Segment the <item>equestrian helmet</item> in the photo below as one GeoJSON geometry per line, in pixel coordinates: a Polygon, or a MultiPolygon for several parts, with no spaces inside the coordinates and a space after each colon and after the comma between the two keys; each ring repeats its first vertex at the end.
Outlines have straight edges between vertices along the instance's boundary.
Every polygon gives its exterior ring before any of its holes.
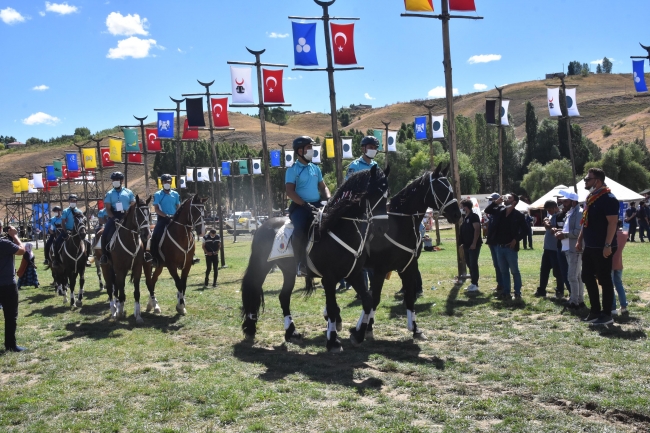
{"type": "Polygon", "coordinates": [[[172,176],[169,174],[162,174],[160,178],[161,182],[171,182],[172,180],[172,176]]]}
{"type": "Polygon", "coordinates": [[[77,195],[75,194],[70,194],[68,198],[68,201],[77,201],[78,199],[77,195]]]}
{"type": "Polygon", "coordinates": [[[311,144],[315,144],[311,137],[307,136],[302,136],[295,139],[292,146],[294,151],[300,149],[304,148],[306,146],[311,144]]]}
{"type": "Polygon", "coordinates": [[[366,136],[361,140],[360,147],[364,147],[368,145],[373,145],[379,148],[380,146],[379,140],[376,137],[372,136],[366,136]]]}
{"type": "Polygon", "coordinates": [[[52,209],[52,211],[56,212],[58,211],[62,211],[61,207],[57,205],[58,206],[54,206],[52,209]]]}
{"type": "Polygon", "coordinates": [[[118,172],[113,172],[110,177],[111,180],[122,180],[124,179],[124,175],[122,172],[116,171],[118,172]]]}

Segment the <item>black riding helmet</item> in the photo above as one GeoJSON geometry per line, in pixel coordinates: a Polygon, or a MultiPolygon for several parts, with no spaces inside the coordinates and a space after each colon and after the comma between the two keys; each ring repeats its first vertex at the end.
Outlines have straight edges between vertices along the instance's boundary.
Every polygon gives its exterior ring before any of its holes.
{"type": "Polygon", "coordinates": [[[78,199],[77,195],[75,194],[70,194],[68,198],[68,201],[77,201],[78,199]]]}
{"type": "Polygon", "coordinates": [[[61,207],[57,205],[58,206],[54,206],[52,209],[53,212],[62,211],[61,207]]]}
{"type": "Polygon", "coordinates": [[[161,182],[165,182],[167,181],[171,182],[172,180],[172,176],[169,174],[164,174],[160,176],[161,182]]]}
{"type": "Polygon", "coordinates": [[[294,151],[296,151],[303,148],[308,145],[313,144],[315,144],[311,137],[307,136],[302,136],[295,139],[292,146],[294,151]]]}
{"type": "Polygon", "coordinates": [[[372,136],[366,136],[361,140],[360,147],[364,147],[368,145],[373,145],[379,148],[380,146],[379,140],[376,137],[372,136]]]}
{"type": "Polygon", "coordinates": [[[110,177],[111,180],[122,180],[124,179],[124,175],[122,172],[116,171],[118,172],[113,172],[110,177]]]}

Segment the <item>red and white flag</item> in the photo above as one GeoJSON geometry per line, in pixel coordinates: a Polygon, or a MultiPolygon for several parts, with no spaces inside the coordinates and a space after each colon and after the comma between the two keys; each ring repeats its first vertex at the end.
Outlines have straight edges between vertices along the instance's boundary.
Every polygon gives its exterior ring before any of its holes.
{"type": "Polygon", "coordinates": [[[357,64],[354,47],[354,24],[338,24],[330,23],[332,38],[332,49],[334,57],[334,64],[345,65],[357,64]]]}
{"type": "Polygon", "coordinates": [[[449,0],[449,9],[452,11],[476,11],[475,0],[449,0]]]}
{"type": "Polygon", "coordinates": [[[285,102],[283,94],[283,70],[275,70],[263,69],[264,97],[264,103],[283,103],[285,102]]]}
{"type": "Polygon", "coordinates": [[[105,168],[110,167],[114,167],[114,163],[110,158],[110,149],[108,148],[101,148],[100,150],[102,167],[105,168]]]}
{"type": "Polygon", "coordinates": [[[217,127],[226,127],[230,126],[229,124],[227,106],[228,108],[228,98],[211,98],[212,113],[214,126],[217,127]]]}
{"type": "Polygon", "coordinates": [[[147,129],[149,128],[145,129],[145,133],[147,137],[147,148],[148,152],[161,152],[161,143],[157,135],[157,128],[147,129]]]}
{"type": "Polygon", "coordinates": [[[188,119],[186,119],[184,125],[182,139],[189,140],[198,140],[199,138],[199,133],[198,129],[190,129],[188,119]]]}
{"type": "Polygon", "coordinates": [[[127,155],[129,164],[142,164],[142,154],[140,153],[128,153],[127,155]]]}

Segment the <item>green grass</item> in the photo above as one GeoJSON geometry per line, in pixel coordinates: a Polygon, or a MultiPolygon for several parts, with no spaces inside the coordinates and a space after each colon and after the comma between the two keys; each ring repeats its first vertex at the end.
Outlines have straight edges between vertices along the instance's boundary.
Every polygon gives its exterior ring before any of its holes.
{"type": "Polygon", "coordinates": [[[430,340],[414,343],[406,327],[406,311],[395,294],[400,286],[396,273],[386,284],[382,304],[376,316],[375,340],[353,349],[346,329],[356,323],[360,309],[351,290],[338,295],[344,321],[343,352],[335,355],[325,352],[322,290],[306,299],[299,283],[293,298],[293,317],[299,331],[304,333],[304,345],[284,344],[282,316],[277,297],[281,285],[279,273],[269,274],[266,285],[266,311],[261,316],[255,345],[244,343],[240,329],[240,283],[251,243],[226,241],[227,269],[220,270],[220,287],[203,289],[204,262],[197,265],[190,276],[187,297],[188,316],[175,315],[175,290],[166,270],[156,289],[163,315],[143,314],[145,326],[134,326],[132,289],[127,290],[128,320],[117,322],[109,320],[106,294],[98,292],[94,268],[87,271],[86,302],[81,309],[70,309],[46,286],[52,279],[40,269],[41,288],[21,290],[18,341],[30,350],[21,354],[0,354],[0,432],[94,431],[111,432],[152,431],[177,432],[237,431],[246,432],[474,432],[606,432],[649,431],[650,427],[650,347],[647,336],[650,314],[647,277],[649,244],[627,244],[624,256],[624,280],[630,301],[630,317],[605,330],[592,330],[553,300],[534,298],[541,253],[539,249],[519,253],[524,285],[524,303],[501,303],[490,298],[494,280],[488,248],[481,250],[481,294],[468,298],[462,287],[454,286],[455,256],[451,240],[445,240],[446,251],[423,254],[421,262],[426,294],[417,303],[418,323],[430,340]]]}

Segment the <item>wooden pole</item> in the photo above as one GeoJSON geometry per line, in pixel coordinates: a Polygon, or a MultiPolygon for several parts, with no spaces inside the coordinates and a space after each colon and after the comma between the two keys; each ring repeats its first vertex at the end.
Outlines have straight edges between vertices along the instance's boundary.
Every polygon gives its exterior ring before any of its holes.
{"type": "Polygon", "coordinates": [[[382,124],[384,124],[386,137],[385,138],[386,145],[385,152],[385,168],[387,168],[389,164],[388,143],[388,133],[389,131],[388,126],[389,126],[391,122],[390,121],[386,122],[382,120],[382,124]]]}
{"type": "Polygon", "coordinates": [[[496,88],[499,94],[499,121],[498,125],[499,139],[499,167],[498,171],[499,181],[499,194],[503,196],[503,127],[501,117],[501,113],[503,105],[503,96],[502,94],[503,88],[496,88]]]}
{"type": "MultiPolygon", "coordinates": [[[[254,169],[252,157],[250,160],[249,158],[251,170],[250,173],[251,188],[252,196],[252,212],[251,212],[253,219],[255,223],[255,230],[257,230],[257,222],[256,217],[257,213],[256,206],[255,189],[254,182],[253,168],[254,169]]],[[[269,218],[270,218],[274,215],[271,214],[273,213],[269,214],[269,218]]],[[[269,197],[268,201],[272,202],[271,198],[269,197]]]]}
{"type": "Polygon", "coordinates": [[[185,99],[178,100],[170,97],[171,100],[176,103],[176,124],[175,139],[176,143],[175,154],[176,159],[177,183],[177,190],[180,194],[181,159],[182,147],[181,135],[180,130],[180,112],[181,110],[180,105],[185,99]]]}
{"type": "MultiPolygon", "coordinates": [[[[577,178],[572,140],[570,117],[568,113],[568,109],[565,102],[565,108],[566,112],[562,114],[565,116],[567,128],[567,136],[571,162],[573,179],[573,187],[576,194],[578,193],[577,188],[577,178]]],[[[564,72],[560,75],[558,74],[561,80],[564,100],[566,101],[566,85],[564,79],[564,72]]]]}
{"type": "Polygon", "coordinates": [[[148,137],[145,136],[145,130],[144,121],[148,116],[143,117],[141,118],[134,115],[134,118],[140,122],[140,127],[142,144],[144,165],[145,187],[145,194],[148,198],[150,194],[149,185],[148,160],[148,137]]]}
{"type": "MultiPolygon", "coordinates": [[[[287,205],[286,188],[282,188],[282,201],[280,210],[283,217],[287,205]]],[[[286,144],[280,144],[281,149],[282,161],[283,161],[281,167],[285,167],[281,169],[283,174],[287,173],[286,172],[286,161],[285,150],[286,144]]],[[[337,145],[335,142],[334,146],[336,147],[337,145]]],[[[285,176],[282,176],[283,181],[285,176]]],[[[283,184],[284,186],[284,181],[283,184]]]]}
{"type": "MultiPolygon", "coordinates": [[[[427,122],[430,126],[431,135],[428,135],[430,149],[430,153],[429,157],[430,161],[430,167],[431,171],[435,170],[434,156],[434,151],[433,142],[434,144],[433,133],[432,114],[433,104],[423,104],[428,111],[428,118],[427,122]]],[[[439,215],[437,212],[433,217],[435,222],[436,244],[438,247],[441,243],[439,223],[439,215]]]]}

